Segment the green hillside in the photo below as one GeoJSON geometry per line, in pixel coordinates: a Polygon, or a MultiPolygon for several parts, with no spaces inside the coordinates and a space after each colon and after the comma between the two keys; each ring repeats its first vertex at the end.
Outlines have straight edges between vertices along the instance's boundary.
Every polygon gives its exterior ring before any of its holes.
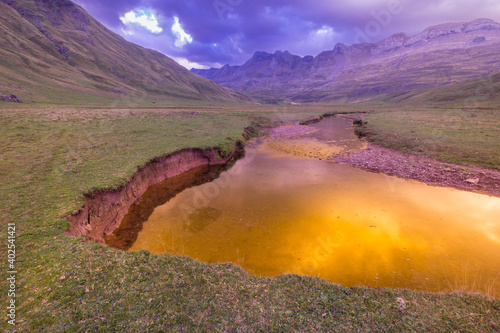
{"type": "Polygon", "coordinates": [[[15,94],[25,101],[68,103],[97,101],[101,103],[107,100],[119,101],[120,103],[148,99],[232,102],[250,102],[247,97],[193,74],[166,56],[156,51],[144,48],[131,43],[106,28],[86,13],[82,8],[67,0],[49,1],[39,1],[25,0],[13,1],[1,0],[0,8],[0,94],[15,94]]]}

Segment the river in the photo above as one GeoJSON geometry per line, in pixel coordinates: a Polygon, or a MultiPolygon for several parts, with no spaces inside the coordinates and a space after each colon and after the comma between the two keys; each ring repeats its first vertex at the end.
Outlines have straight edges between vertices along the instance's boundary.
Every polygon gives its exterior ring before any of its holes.
{"type": "Polygon", "coordinates": [[[153,253],[168,253],[188,256],[206,262],[233,262],[254,275],[269,276],[291,273],[315,276],[347,286],[361,285],[375,287],[407,288],[435,292],[462,291],[479,292],[500,298],[500,198],[448,188],[429,186],[423,183],[366,171],[324,160],[328,154],[340,154],[365,148],[364,144],[355,136],[350,121],[339,118],[330,118],[312,126],[316,132],[290,137],[266,138],[252,141],[246,149],[246,156],[214,181],[183,191],[164,205],[157,207],[146,222],[130,250],[135,251],[145,249],[153,253]]]}

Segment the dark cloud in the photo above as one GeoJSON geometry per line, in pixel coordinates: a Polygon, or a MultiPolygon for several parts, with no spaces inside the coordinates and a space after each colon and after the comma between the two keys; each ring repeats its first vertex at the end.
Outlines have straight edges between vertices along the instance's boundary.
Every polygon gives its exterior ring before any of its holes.
{"type": "Polygon", "coordinates": [[[105,0],[75,0],[93,16],[114,31],[123,35],[126,39],[143,46],[155,49],[175,58],[184,58],[189,61],[209,66],[216,64],[241,64],[258,51],[273,52],[277,50],[286,50],[299,55],[315,55],[324,50],[333,48],[338,41],[350,44],[360,40],[360,31],[365,33],[363,38],[375,42],[398,32],[416,34],[431,25],[448,22],[471,21],[478,18],[490,18],[497,21],[500,19],[500,6],[496,0],[355,0],[349,2],[330,0],[195,0],[191,1],[177,0],[105,0]],[[163,33],[155,34],[139,26],[125,27],[119,18],[133,9],[152,9],[157,13],[159,24],[163,29],[163,33]],[[173,17],[178,17],[182,27],[194,40],[190,43],[176,47],[176,37],[171,28],[174,21],[173,17]]]}

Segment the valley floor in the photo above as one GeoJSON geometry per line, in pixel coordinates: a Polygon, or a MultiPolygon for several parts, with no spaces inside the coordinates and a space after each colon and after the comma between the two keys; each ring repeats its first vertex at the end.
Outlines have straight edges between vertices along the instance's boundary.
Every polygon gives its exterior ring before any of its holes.
{"type": "MultiPolygon", "coordinates": [[[[207,264],[183,256],[153,255],[146,251],[124,252],[79,238],[63,236],[70,225],[62,218],[83,207],[83,194],[125,183],[146,161],[189,147],[230,149],[236,140],[243,140],[243,130],[250,126],[268,127],[277,122],[286,123],[315,118],[327,112],[366,111],[366,107],[344,106],[308,106],[293,108],[274,106],[158,105],[154,107],[129,106],[119,109],[79,106],[2,105],[0,112],[0,223],[6,233],[8,224],[16,224],[16,326],[9,325],[4,311],[0,330],[7,332],[144,332],[170,331],[197,332],[314,331],[371,332],[375,331],[494,332],[500,328],[500,300],[481,295],[463,293],[435,294],[396,289],[346,288],[314,277],[287,275],[270,278],[252,276],[231,263],[207,264]]],[[[498,120],[498,112],[494,111],[474,136],[487,141],[465,140],[484,156],[491,156],[489,164],[495,166],[498,120]]],[[[402,126],[399,118],[392,117],[391,131],[402,126]]],[[[461,118],[462,122],[476,121],[483,116],[461,118]]],[[[7,281],[7,269],[2,269],[2,280],[7,281]]],[[[375,112],[368,121],[376,126],[375,112]]],[[[6,309],[8,298],[4,297],[1,305],[6,309]]],[[[7,296],[7,289],[3,283],[1,292],[7,296]]],[[[417,112],[412,117],[422,119],[417,112]]],[[[467,148],[465,142],[456,143],[467,148]]]]}

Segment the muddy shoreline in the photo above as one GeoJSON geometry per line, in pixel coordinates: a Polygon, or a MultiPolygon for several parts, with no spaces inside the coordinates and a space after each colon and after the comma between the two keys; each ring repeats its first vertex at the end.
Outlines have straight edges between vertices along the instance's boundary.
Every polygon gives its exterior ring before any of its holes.
{"type": "Polygon", "coordinates": [[[383,173],[392,176],[420,181],[433,186],[451,187],[456,189],[475,192],[500,197],[500,171],[484,168],[451,164],[442,162],[426,157],[403,153],[369,143],[367,149],[361,152],[348,154],[344,156],[339,156],[331,157],[330,160],[370,171],[383,173]]]}

